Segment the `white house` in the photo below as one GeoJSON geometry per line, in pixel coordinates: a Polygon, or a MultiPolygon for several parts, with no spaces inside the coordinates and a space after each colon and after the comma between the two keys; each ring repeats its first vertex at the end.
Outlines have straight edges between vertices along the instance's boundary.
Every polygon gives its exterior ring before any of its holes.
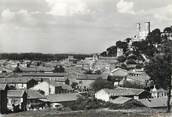
{"type": "Polygon", "coordinates": [[[128,75],[128,71],[124,69],[120,68],[116,68],[112,70],[111,71],[110,75],[115,76],[117,76],[124,77],[128,75]]]}
{"type": "Polygon", "coordinates": [[[44,92],[44,95],[54,94],[65,93],[72,92],[73,90],[71,86],[64,84],[56,82],[49,82],[46,81],[42,82],[38,84],[31,88],[33,90],[39,90],[44,92]]]}
{"type": "Polygon", "coordinates": [[[126,88],[119,87],[118,88],[112,89],[102,89],[95,93],[95,98],[99,99],[100,100],[106,101],[110,101],[116,98],[121,96],[124,97],[129,97],[135,99],[140,99],[147,98],[149,96],[149,92],[148,92],[143,89],[126,88]]]}
{"type": "Polygon", "coordinates": [[[162,88],[158,89],[154,86],[154,88],[150,91],[151,93],[151,97],[154,98],[167,97],[167,91],[163,89],[162,88]]]}
{"type": "Polygon", "coordinates": [[[141,86],[142,86],[146,87],[149,86],[151,81],[150,80],[150,76],[141,69],[136,69],[129,71],[129,72],[127,76],[126,80],[132,83],[135,83],[141,86]]]}
{"type": "Polygon", "coordinates": [[[114,81],[114,85],[116,86],[120,84],[118,83],[123,80],[126,80],[127,74],[128,76],[128,71],[124,69],[120,68],[116,68],[112,70],[111,71],[109,76],[110,80],[114,81]]]}
{"type": "Polygon", "coordinates": [[[105,102],[110,101],[110,93],[109,95],[107,91],[109,90],[107,89],[103,89],[95,93],[95,98],[100,100],[107,101],[105,102]]]}
{"type": "Polygon", "coordinates": [[[36,80],[29,78],[22,77],[14,78],[16,77],[12,77],[8,78],[0,78],[0,84],[6,84],[10,87],[12,87],[18,89],[30,89],[28,88],[32,87],[38,83],[36,80]]]}

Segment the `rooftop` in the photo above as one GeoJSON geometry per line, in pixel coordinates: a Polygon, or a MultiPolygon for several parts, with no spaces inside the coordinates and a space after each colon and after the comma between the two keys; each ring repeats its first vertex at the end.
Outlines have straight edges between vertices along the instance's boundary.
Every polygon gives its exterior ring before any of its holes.
{"type": "Polygon", "coordinates": [[[7,95],[7,97],[23,97],[23,96],[25,92],[25,90],[8,90],[7,95]]]}
{"type": "Polygon", "coordinates": [[[166,107],[167,105],[167,97],[161,97],[157,98],[143,99],[139,100],[141,103],[147,107],[153,108],[166,107]]]}
{"type": "Polygon", "coordinates": [[[6,86],[8,85],[4,84],[0,84],[0,90],[5,90],[6,86]]]}
{"type": "Polygon", "coordinates": [[[28,90],[27,93],[27,98],[30,99],[44,99],[45,98],[42,94],[35,90],[28,90]]]}
{"type": "Polygon", "coordinates": [[[19,75],[23,76],[36,77],[63,77],[67,75],[67,73],[39,73],[33,72],[31,73],[20,73],[19,75]]]}
{"type": "Polygon", "coordinates": [[[127,88],[117,87],[119,88],[111,89],[101,89],[103,90],[111,96],[136,96],[140,94],[146,90],[142,89],[137,89],[131,88],[127,88]]]}
{"type": "Polygon", "coordinates": [[[16,78],[0,78],[0,83],[2,84],[6,83],[4,84],[17,83],[27,83],[32,80],[33,80],[35,79],[27,78],[20,77],[16,78]]]}
{"type": "Polygon", "coordinates": [[[95,80],[100,78],[105,79],[107,79],[108,75],[106,74],[81,74],[83,75],[78,75],[77,78],[79,80],[95,80]]]}
{"type": "Polygon", "coordinates": [[[123,104],[131,100],[134,100],[132,98],[124,97],[119,97],[113,100],[111,100],[109,101],[115,104],[123,104]]]}
{"type": "Polygon", "coordinates": [[[20,69],[24,72],[42,72],[40,71],[47,72],[52,72],[54,68],[52,67],[45,67],[41,66],[38,66],[34,67],[26,67],[28,68],[20,67],[20,69]]]}
{"type": "Polygon", "coordinates": [[[124,77],[128,75],[128,71],[124,69],[120,68],[116,68],[112,70],[111,73],[112,76],[124,77]]]}
{"type": "Polygon", "coordinates": [[[65,94],[57,94],[49,95],[47,96],[47,100],[50,102],[65,102],[72,101],[76,101],[80,95],[76,93],[67,93],[65,94]]]}
{"type": "Polygon", "coordinates": [[[64,83],[54,82],[50,82],[50,84],[56,87],[57,87],[61,86],[63,90],[64,89],[69,90],[73,90],[71,86],[70,85],[62,84],[64,83]]]}

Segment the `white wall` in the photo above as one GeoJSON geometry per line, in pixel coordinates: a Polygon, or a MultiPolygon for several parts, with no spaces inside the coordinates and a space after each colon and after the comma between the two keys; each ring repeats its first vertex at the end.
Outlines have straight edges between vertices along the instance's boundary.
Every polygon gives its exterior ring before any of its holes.
{"type": "Polygon", "coordinates": [[[95,93],[95,98],[101,100],[106,101],[110,101],[109,96],[104,90],[101,90],[95,93]]]}
{"type": "Polygon", "coordinates": [[[51,94],[55,94],[55,87],[51,85],[50,86],[48,82],[42,82],[31,88],[33,90],[41,90],[45,92],[45,95],[49,95],[49,92],[51,94]],[[50,91],[49,89],[50,87],[50,91]]]}

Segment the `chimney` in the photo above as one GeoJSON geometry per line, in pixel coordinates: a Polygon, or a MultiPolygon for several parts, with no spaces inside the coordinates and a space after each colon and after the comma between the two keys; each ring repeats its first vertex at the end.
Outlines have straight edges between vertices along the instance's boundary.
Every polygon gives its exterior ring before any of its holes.
{"type": "Polygon", "coordinates": [[[146,30],[149,34],[150,32],[150,22],[145,22],[146,28],[146,30]]]}

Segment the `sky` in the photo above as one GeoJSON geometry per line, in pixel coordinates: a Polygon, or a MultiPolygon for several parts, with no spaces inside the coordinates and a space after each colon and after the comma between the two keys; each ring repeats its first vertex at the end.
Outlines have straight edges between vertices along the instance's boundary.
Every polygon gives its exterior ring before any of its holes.
{"type": "Polygon", "coordinates": [[[17,53],[31,52],[52,53],[95,53],[104,51],[107,48],[115,44],[115,42],[119,40],[123,40],[128,37],[133,37],[136,33],[136,23],[140,22],[143,30],[145,29],[145,22],[150,21],[151,23],[151,29],[160,28],[162,31],[166,26],[171,26],[172,18],[172,0],[0,0],[0,52],[17,53]]]}

